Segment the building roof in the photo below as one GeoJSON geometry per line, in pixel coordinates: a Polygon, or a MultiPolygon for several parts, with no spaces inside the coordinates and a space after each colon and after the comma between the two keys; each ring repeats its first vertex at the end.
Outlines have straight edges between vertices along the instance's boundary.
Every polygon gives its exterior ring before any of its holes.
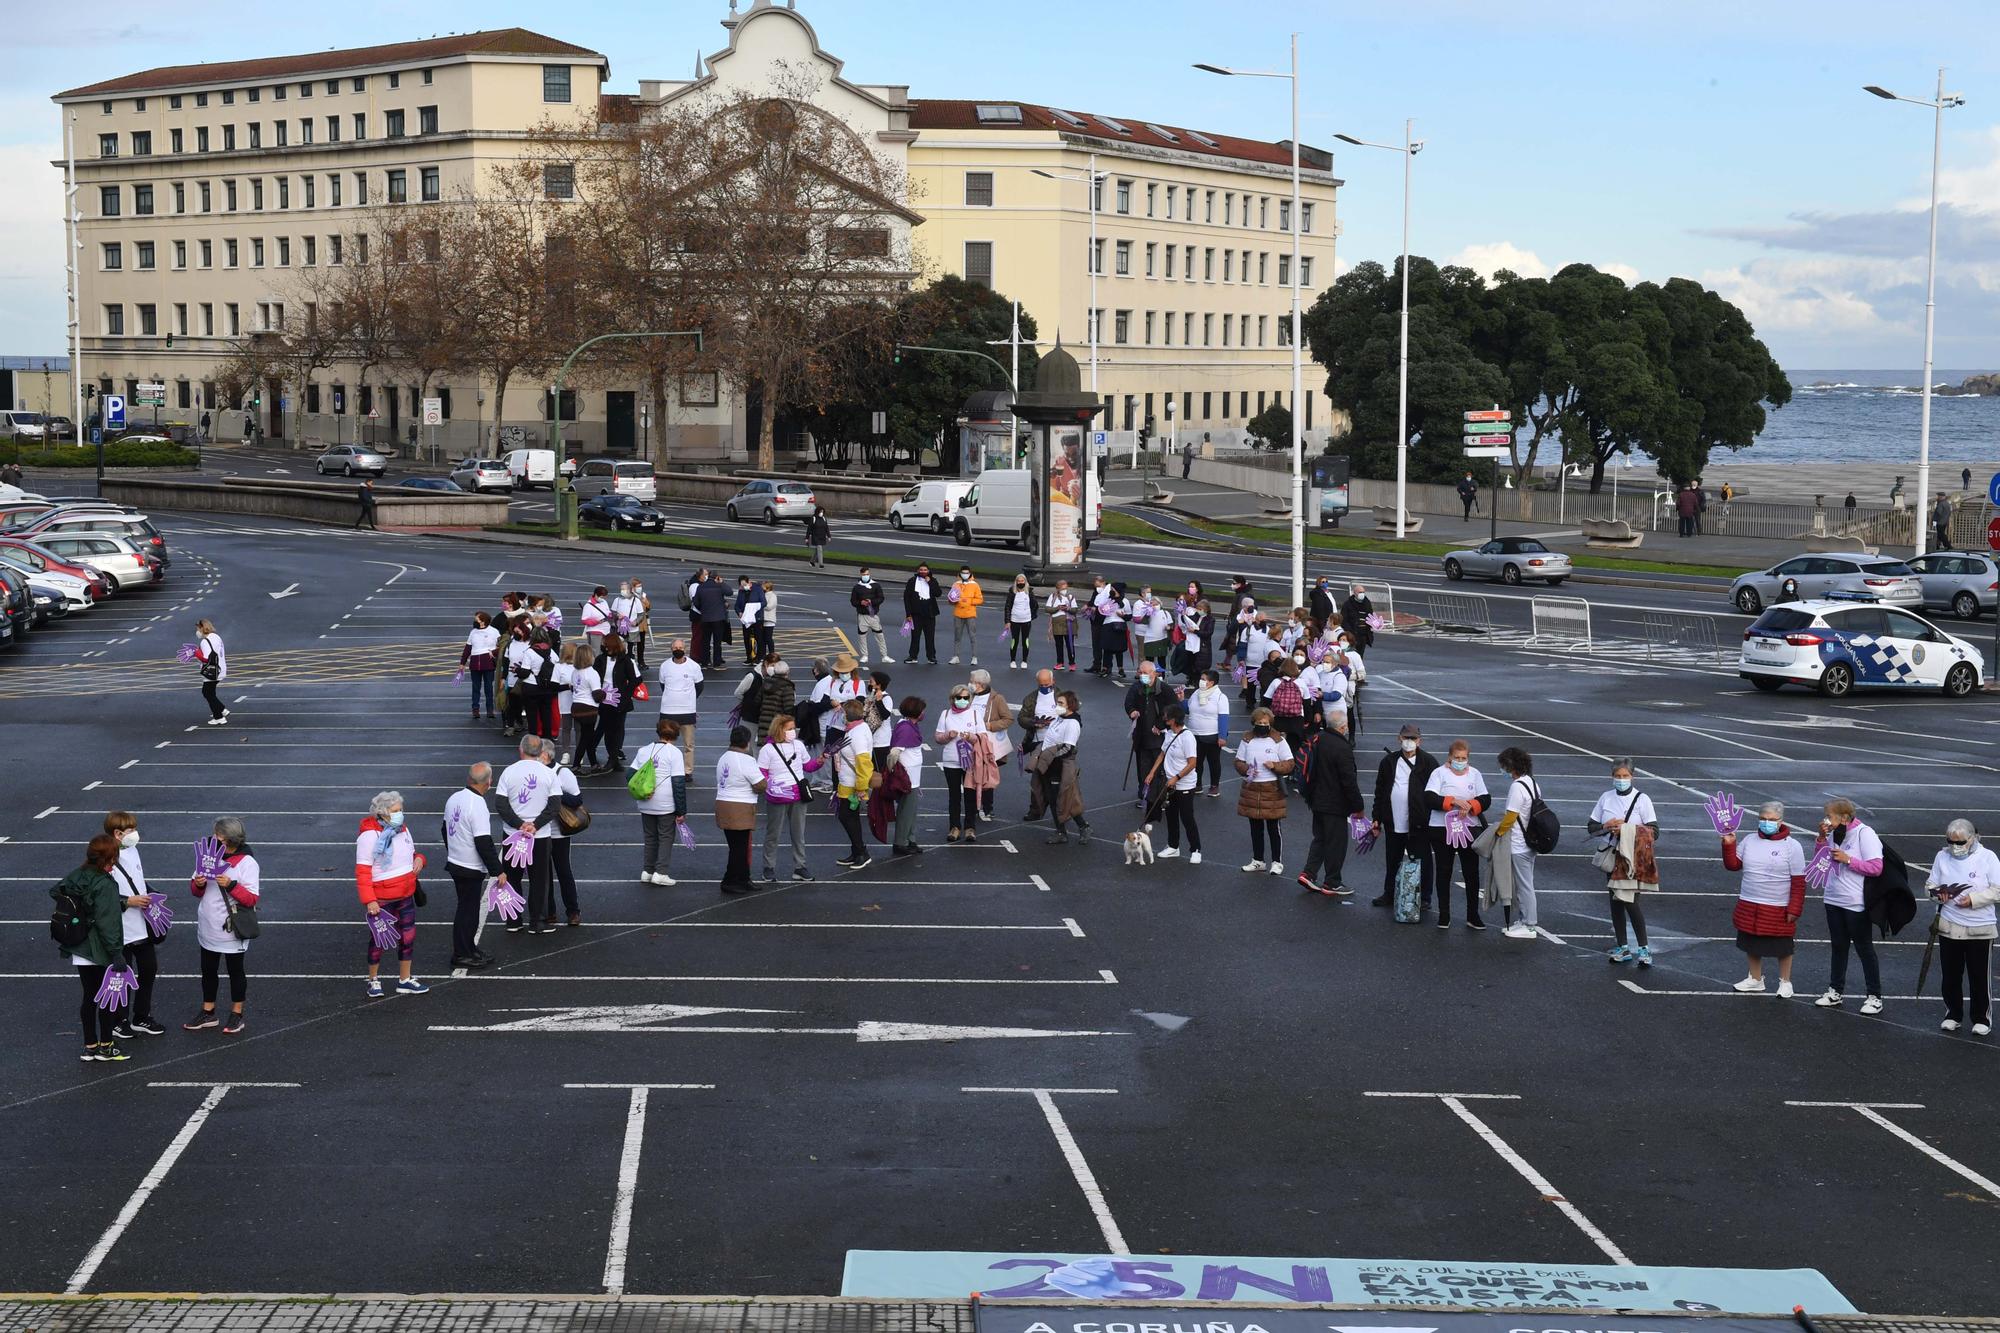
{"type": "Polygon", "coordinates": [[[160,67],[55,93],[53,100],[139,93],[181,87],[283,80],[356,68],[484,54],[535,56],[541,55],[584,56],[609,65],[603,54],[517,27],[367,47],[338,49],[290,56],[160,67]]]}
{"type": "MultiPolygon", "coordinates": [[[[940,100],[912,99],[910,125],[915,130],[968,130],[1003,131],[1023,128],[1052,131],[1075,137],[1289,167],[1291,160],[1290,141],[1264,141],[1195,130],[1136,119],[1127,119],[1001,99],[940,100]]],[[[1331,171],[1331,155],[1323,150],[1302,146],[1301,165],[1312,170],[1331,171]]]]}

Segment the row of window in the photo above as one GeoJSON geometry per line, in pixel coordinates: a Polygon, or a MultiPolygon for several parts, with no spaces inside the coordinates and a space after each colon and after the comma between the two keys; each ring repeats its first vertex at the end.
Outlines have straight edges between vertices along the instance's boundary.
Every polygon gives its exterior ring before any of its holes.
{"type": "MultiPolygon", "coordinates": [[[[337,380],[329,386],[332,414],[345,416],[350,401],[348,387],[337,380]]],[[[193,382],[185,378],[176,380],[176,407],[190,410],[196,406],[193,382]]],[[[357,412],[365,417],[376,410],[375,386],[362,383],[359,387],[357,412]]],[[[427,396],[439,398],[443,419],[452,418],[452,391],[448,385],[431,385],[427,396]]],[[[321,385],[309,382],[306,388],[304,411],[317,415],[321,410],[321,385]]],[[[420,412],[422,391],[416,386],[405,386],[409,415],[414,419],[420,412]]],[[[218,402],[215,383],[209,380],[200,381],[200,404],[214,406],[218,402]]],[[[124,393],[129,403],[137,398],[139,381],[136,377],[124,380],[124,393]]],[[[394,416],[398,389],[384,385],[383,396],[394,416]]],[[[109,377],[100,377],[98,383],[100,394],[107,395],[114,393],[114,381],[109,377]]]]}
{"type": "MultiPolygon", "coordinates": [[[[1199,423],[1250,419],[1272,405],[1283,406],[1287,401],[1287,391],[1256,391],[1253,403],[1251,391],[1182,391],[1174,426],[1182,432],[1199,423]],[[1199,403],[1199,416],[1194,410],[1199,403]]],[[[1155,416],[1155,394],[1140,394],[1106,395],[1102,421],[1106,428],[1116,428],[1122,405],[1122,430],[1133,430],[1141,426],[1149,426],[1165,435],[1168,423],[1155,416]]],[[[1313,429],[1315,394],[1309,391],[1305,394],[1303,429],[1313,429]]],[[[1159,395],[1163,406],[1173,403],[1175,397],[1171,393],[1159,395]]]]}
{"type": "MultiPolygon", "coordinates": [[[[200,303],[196,308],[196,322],[190,324],[190,306],[186,303],[176,303],[171,306],[173,336],[236,337],[243,333],[239,303],[229,302],[222,305],[222,319],[218,324],[215,303],[200,303]]],[[[140,337],[160,336],[159,306],[149,303],[138,303],[132,307],[134,318],[129,332],[140,337]]],[[[127,307],[119,302],[103,305],[100,331],[103,336],[119,337],[128,335],[127,307]]],[[[260,329],[282,329],[284,318],[283,303],[258,302],[256,327],[260,329]]]]}
{"type": "MultiPolygon", "coordinates": [[[[1255,201],[1255,228],[1270,229],[1274,197],[1237,191],[1144,182],[1144,216],[1196,222],[1198,203],[1203,223],[1217,224],[1220,203],[1219,225],[1251,227],[1255,201]],[[1164,214],[1158,208],[1164,190],[1164,214]]],[[[995,207],[995,173],[988,171],[967,171],[964,180],[964,201],[968,207],[995,207]]],[[[1115,213],[1127,216],[1133,214],[1135,180],[1115,178],[1115,213]]],[[[1287,232],[1291,230],[1291,199],[1277,198],[1276,203],[1277,230],[1287,232]]],[[[1312,233],[1315,206],[1312,202],[1300,201],[1300,234],[1312,233]]],[[[1104,188],[1107,177],[1100,173],[1093,186],[1093,207],[1100,212],[1105,211],[1104,188]]]]}
{"type": "MultiPolygon", "coordinates": [[[[224,238],[220,241],[221,268],[230,269],[241,267],[246,246],[250,268],[266,267],[267,255],[273,256],[277,267],[290,267],[294,260],[294,237],[283,236],[270,239],[268,251],[266,237],[224,238]]],[[[128,253],[132,261],[130,268],[136,271],[152,271],[158,268],[158,246],[155,241],[107,242],[100,246],[101,272],[126,272],[128,253]]],[[[175,239],[170,242],[171,269],[179,271],[191,268],[206,269],[215,268],[218,243],[210,238],[175,239]]],[[[303,267],[320,263],[321,238],[313,234],[297,238],[297,257],[303,267]]],[[[324,258],[329,265],[343,264],[346,254],[345,239],[340,233],[324,236],[324,258]]],[[[366,234],[355,237],[357,263],[367,263],[366,234]]]]}
{"type": "MultiPolygon", "coordinates": [[[[194,153],[235,152],[239,145],[236,124],[223,124],[214,137],[209,126],[193,126],[194,153]]],[[[326,115],[321,123],[308,116],[296,120],[296,143],[305,147],[314,144],[316,124],[324,123],[324,143],[342,143],[343,119],[338,115],[326,115]]],[[[391,140],[409,137],[408,111],[397,109],[383,112],[383,137],[391,140]]],[[[440,133],[438,106],[416,107],[416,134],[423,137],[440,133]]],[[[151,130],[129,131],[130,153],[134,158],[154,156],[154,136],[151,130]]],[[[293,145],[293,121],[279,120],[270,123],[271,137],[268,147],[283,148],[293,145]]],[[[243,146],[255,151],[266,147],[263,122],[249,122],[245,127],[243,146]]],[[[120,157],[120,139],[116,131],[100,133],[100,159],[120,157]]],[[[347,120],[353,142],[368,139],[368,120],[366,112],[353,113],[347,120]]],[[[168,153],[177,156],[187,153],[187,131],[177,127],[168,130],[168,153]]]]}
{"type": "MultiPolygon", "coordinates": [[[[130,190],[133,216],[155,216],[158,211],[156,186],[150,183],[99,186],[99,218],[123,217],[125,193],[130,190]]],[[[191,186],[195,212],[206,214],[215,211],[217,193],[211,180],[171,183],[172,214],[183,215],[189,212],[191,186]]],[[[408,203],[411,169],[397,168],[382,172],[385,201],[392,204],[408,203]]],[[[420,202],[441,201],[441,171],[437,165],[415,167],[420,202]]],[[[299,206],[308,210],[319,206],[319,177],[306,173],[297,177],[299,206]]],[[[294,177],[282,175],[269,178],[273,185],[271,200],[277,210],[292,208],[294,177]]],[[[220,193],[223,212],[238,212],[243,202],[238,178],[223,178],[220,193]]],[[[343,207],[343,173],[324,174],[326,207],[343,207]]],[[[266,179],[260,176],[247,178],[249,211],[262,211],[266,206],[266,179]]],[[[370,172],[351,172],[354,205],[368,204],[370,172]]]]}
{"type": "MultiPolygon", "coordinates": [[[[312,98],[316,86],[321,88],[326,96],[339,96],[344,84],[355,94],[368,91],[369,75],[267,86],[273,101],[284,101],[292,88],[301,100],[312,98]]],[[[572,68],[567,65],[544,65],[543,70],[543,98],[545,103],[569,103],[572,99],[572,68]]],[[[253,104],[261,101],[266,87],[254,86],[241,89],[222,89],[216,95],[222,105],[234,105],[240,90],[245,101],[253,104]]],[[[383,75],[389,90],[399,89],[404,74],[415,74],[426,87],[434,83],[434,70],[428,66],[409,71],[390,71],[383,75]]],[[[195,108],[209,107],[211,92],[198,92],[191,94],[195,108]]],[[[183,109],[185,94],[172,94],[167,97],[169,109],[183,109]]],[[[148,109],[148,97],[132,98],[132,110],[143,113],[148,109]]],[[[113,114],[115,101],[108,99],[101,102],[102,114],[113,114]]]]}
{"type": "Polygon", "coordinates": [[[1203,347],[1265,347],[1274,321],[1277,347],[1290,347],[1291,320],[1289,313],[1277,316],[1226,313],[1162,312],[1113,309],[1110,339],[1105,338],[1103,307],[1087,310],[1087,328],[1095,332],[1095,341],[1123,345],[1203,347]],[[1219,319],[1220,342],[1215,341],[1219,319]],[[1176,342],[1177,322],[1180,337],[1176,342]]]}
{"type": "MultiPolygon", "coordinates": [[[[1220,282],[1269,285],[1271,274],[1271,251],[1257,251],[1254,281],[1252,275],[1252,251],[1202,246],[1201,281],[1218,281],[1217,256],[1221,257],[1220,282]]],[[[1176,279],[1176,251],[1185,256],[1180,266],[1180,277],[1186,281],[1196,281],[1196,247],[1146,242],[1144,249],[1144,277],[1161,277],[1160,252],[1164,248],[1164,279],[1176,279]]],[[[1098,239],[1088,253],[1086,271],[1104,276],[1105,245],[1114,245],[1114,276],[1133,277],[1134,241],[1098,239]]],[[[1291,254],[1282,252],[1277,255],[1276,283],[1282,287],[1291,285],[1291,254]]],[[[1313,257],[1301,255],[1299,269],[1300,286],[1311,286],[1313,257]]]]}

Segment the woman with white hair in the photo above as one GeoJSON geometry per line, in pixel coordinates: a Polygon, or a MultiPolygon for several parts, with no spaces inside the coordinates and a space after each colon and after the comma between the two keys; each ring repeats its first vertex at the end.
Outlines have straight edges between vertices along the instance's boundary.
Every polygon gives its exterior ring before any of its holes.
{"type": "Polygon", "coordinates": [[[370,920],[366,996],[379,999],[385,994],[378,974],[384,947],[375,933],[378,918],[386,916],[396,928],[399,979],[396,990],[399,995],[427,994],[428,987],[412,975],[418,888],[417,875],[425,860],[414,851],[414,840],[405,822],[404,801],[400,791],[383,791],[371,799],[369,814],[361,820],[356,842],[355,873],[358,894],[370,920]]]}
{"type": "Polygon", "coordinates": [[[1839,1007],[1843,1001],[1850,949],[1860,957],[1866,992],[1860,1012],[1872,1015],[1882,1010],[1880,975],[1870,919],[1866,910],[1865,881],[1883,872],[1884,847],[1877,833],[1858,819],[1854,802],[1842,797],[1826,802],[1820,829],[1820,844],[1832,847],[1833,866],[1823,889],[1823,902],[1832,950],[1829,988],[1815,1002],[1819,1008],[1839,1007]]]}
{"type": "Polygon", "coordinates": [[[1939,941],[1941,995],[1948,1010],[1940,1028],[1948,1033],[1959,1029],[1965,1016],[1964,1005],[1966,982],[1971,992],[1971,1035],[1985,1037],[1991,1033],[1990,982],[1991,949],[1996,933],[1996,903],[2000,903],[2000,858],[1984,847],[1970,821],[1956,818],[1947,825],[1946,846],[1935,858],[1925,886],[1940,905],[1936,928],[1939,941]]]}
{"type": "Polygon", "coordinates": [[[223,846],[223,864],[211,874],[192,878],[189,888],[199,901],[196,928],[200,954],[202,1006],[182,1027],[187,1032],[222,1027],[223,1035],[240,1035],[245,1029],[244,1005],[247,995],[247,971],[245,960],[249,939],[258,932],[239,915],[247,909],[251,922],[260,900],[260,870],[248,842],[242,819],[232,816],[219,817],[212,826],[213,835],[223,846]],[[225,962],[230,977],[231,1011],[226,1021],[216,1014],[220,973],[225,962]]]}
{"type": "Polygon", "coordinates": [[[1794,992],[1791,980],[1796,924],[1803,911],[1806,890],[1804,853],[1784,823],[1784,803],[1773,800],[1763,804],[1754,834],[1740,842],[1734,832],[1722,835],[1722,856],[1725,868],[1740,873],[1739,898],[1733,914],[1737,947],[1747,955],[1748,974],[1733,985],[1738,992],[1761,993],[1767,989],[1762,973],[1762,958],[1773,957],[1779,959],[1779,997],[1790,998],[1794,992]]]}

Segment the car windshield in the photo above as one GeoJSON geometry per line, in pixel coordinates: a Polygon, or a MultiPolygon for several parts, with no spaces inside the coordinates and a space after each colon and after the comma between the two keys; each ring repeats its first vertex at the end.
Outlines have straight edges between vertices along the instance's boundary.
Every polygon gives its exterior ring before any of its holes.
{"type": "Polygon", "coordinates": [[[1814,614],[1789,607],[1780,607],[1768,610],[1752,625],[1750,633],[1760,635],[1782,635],[1811,626],[1815,620],[1814,614]]]}
{"type": "Polygon", "coordinates": [[[1911,576],[1914,571],[1905,563],[1898,561],[1882,561],[1861,566],[1864,573],[1879,576],[1911,576]]]}
{"type": "Polygon", "coordinates": [[[45,424],[45,419],[42,414],[31,412],[14,413],[16,424],[35,425],[45,424]]]}

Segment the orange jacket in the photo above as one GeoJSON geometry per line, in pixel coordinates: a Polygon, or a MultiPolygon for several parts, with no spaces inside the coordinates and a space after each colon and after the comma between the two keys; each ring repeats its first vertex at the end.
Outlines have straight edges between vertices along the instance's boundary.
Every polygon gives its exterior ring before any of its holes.
{"type": "Polygon", "coordinates": [[[974,581],[957,581],[950,585],[947,594],[952,590],[956,590],[959,599],[951,604],[954,616],[963,619],[973,618],[984,603],[983,591],[975,579],[974,581]]]}

